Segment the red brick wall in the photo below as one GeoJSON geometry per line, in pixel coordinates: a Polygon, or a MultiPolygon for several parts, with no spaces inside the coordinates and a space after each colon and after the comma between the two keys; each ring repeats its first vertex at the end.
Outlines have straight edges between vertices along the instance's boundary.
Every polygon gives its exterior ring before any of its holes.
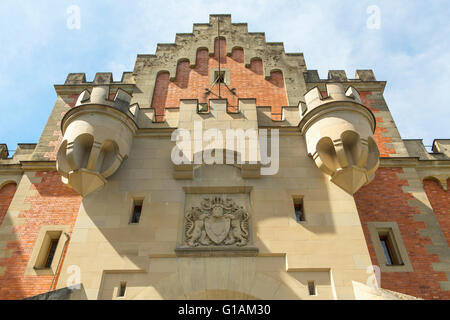
{"type": "MultiPolygon", "coordinates": [[[[266,80],[263,71],[263,65],[261,60],[253,60],[249,68],[245,67],[244,60],[244,51],[240,49],[234,49],[230,58],[226,54],[226,47],[225,40],[221,40],[221,68],[230,70],[230,88],[236,88],[236,95],[231,94],[224,85],[221,85],[221,97],[228,100],[229,111],[233,111],[238,105],[238,98],[256,98],[256,106],[272,106],[272,119],[281,120],[282,106],[287,106],[288,104],[283,75],[280,71],[271,72],[270,79],[266,80]]],[[[209,70],[218,68],[218,41],[216,40],[215,56],[210,57],[206,49],[198,49],[195,69],[191,69],[188,61],[178,62],[176,80],[171,83],[168,72],[161,72],[157,77],[151,107],[155,109],[156,121],[164,121],[164,108],[178,108],[180,99],[198,99],[200,103],[207,102],[211,99],[217,99],[218,91],[217,84],[212,90],[214,94],[205,95],[205,88],[210,88],[210,79],[209,70]]]]}
{"type": "Polygon", "coordinates": [[[17,187],[15,183],[9,183],[5,185],[0,189],[0,225],[1,225],[8,209],[13,198],[17,187]]]}
{"type": "MultiPolygon", "coordinates": [[[[439,184],[437,181],[429,180],[428,179],[423,182],[424,188],[440,226],[449,246],[450,246],[450,190],[445,191],[439,184]]],[[[450,178],[447,181],[447,186],[450,187],[450,178]]]]}
{"type": "Polygon", "coordinates": [[[30,209],[21,212],[18,218],[24,218],[25,220],[23,224],[14,227],[14,232],[15,240],[11,241],[7,244],[6,249],[12,250],[12,256],[9,258],[0,258],[0,266],[6,267],[6,271],[4,275],[0,277],[0,299],[21,299],[43,293],[49,291],[53,276],[24,276],[24,272],[32,251],[40,229],[41,225],[74,225],[77,216],[81,201],[81,197],[76,193],[62,183],[60,175],[56,172],[37,172],[35,177],[43,177],[40,183],[32,184],[31,188],[37,191],[35,196],[29,197],[24,202],[30,204],[30,209]]]}
{"type": "Polygon", "coordinates": [[[439,281],[448,281],[444,272],[435,272],[432,267],[432,262],[439,262],[438,256],[427,252],[425,246],[432,243],[430,238],[420,236],[419,231],[425,228],[425,223],[414,220],[414,215],[420,213],[418,208],[412,207],[408,204],[408,199],[413,199],[412,195],[402,192],[402,186],[408,186],[407,180],[400,180],[396,174],[403,173],[403,168],[379,168],[373,181],[368,185],[360,189],[354,196],[373,265],[379,265],[370,236],[367,223],[376,221],[385,222],[397,222],[404,243],[413,267],[414,272],[381,272],[381,287],[403,293],[426,299],[450,299],[450,292],[440,290],[439,281]]]}
{"type": "Polygon", "coordinates": [[[372,95],[372,92],[360,92],[360,96],[362,101],[362,104],[369,108],[373,112],[376,119],[377,124],[376,129],[374,133],[374,138],[377,144],[380,153],[380,157],[388,157],[392,154],[396,153],[394,149],[386,146],[387,143],[391,143],[392,141],[390,137],[383,137],[382,134],[387,131],[387,129],[379,125],[384,122],[383,117],[377,117],[380,111],[379,109],[374,107],[375,100],[369,98],[370,95],[372,95]]]}

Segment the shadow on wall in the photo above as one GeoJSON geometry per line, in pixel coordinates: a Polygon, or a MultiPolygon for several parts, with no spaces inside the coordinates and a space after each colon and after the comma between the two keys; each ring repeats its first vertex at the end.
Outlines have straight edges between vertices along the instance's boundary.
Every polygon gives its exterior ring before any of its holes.
{"type": "Polygon", "coordinates": [[[0,299],[21,299],[50,291],[54,275],[24,275],[27,266],[40,230],[42,226],[55,225],[73,225],[78,213],[81,197],[61,182],[61,176],[56,172],[27,172],[22,177],[19,188],[22,184],[21,194],[15,194],[8,211],[0,227],[0,236],[6,247],[5,256],[0,258],[0,271],[4,270],[4,275],[0,277],[0,299]]]}
{"type": "Polygon", "coordinates": [[[12,212],[8,214],[8,210],[13,199],[17,188],[17,183],[8,181],[3,183],[0,189],[0,300],[7,300],[20,299],[24,297],[24,293],[22,289],[21,277],[17,274],[15,275],[11,275],[8,269],[15,256],[22,257],[22,250],[20,246],[18,246],[18,236],[13,232],[13,223],[11,218],[12,212]]]}
{"type": "MultiPolygon", "coordinates": [[[[103,266],[102,284],[97,298],[108,299],[116,297],[120,281],[126,281],[129,289],[140,287],[142,292],[133,294],[132,299],[143,299],[149,296],[173,299],[180,297],[216,297],[222,293],[224,297],[269,299],[273,297],[288,299],[297,299],[308,294],[307,282],[296,279],[297,270],[284,275],[286,266],[285,256],[286,250],[268,246],[260,237],[257,225],[272,225],[273,219],[284,221],[284,226],[295,232],[303,233],[302,229],[310,233],[335,233],[331,218],[327,218],[329,229],[323,228],[296,223],[291,195],[286,192],[286,199],[274,203],[288,202],[289,209],[273,211],[259,212],[258,208],[251,208],[254,242],[262,253],[278,253],[277,257],[213,258],[207,259],[184,257],[166,257],[169,251],[172,255],[178,242],[176,238],[183,222],[185,197],[182,187],[214,187],[237,186],[269,191],[273,188],[273,179],[285,180],[281,176],[268,179],[262,178],[253,181],[242,179],[240,169],[232,166],[224,165],[222,169],[214,166],[201,166],[195,170],[195,179],[190,181],[161,180],[161,188],[174,191],[166,194],[156,189],[155,182],[146,184],[142,175],[136,180],[125,164],[119,176],[113,174],[105,188],[94,192],[83,199],[83,207],[88,215],[82,217],[87,229],[85,241],[89,239],[101,239],[100,243],[91,243],[101,255],[98,260],[103,266]],[[129,225],[132,203],[133,190],[139,190],[139,194],[144,200],[140,224],[129,225]],[[195,289],[197,284],[204,283],[209,274],[213,285],[203,290],[195,289]],[[126,183],[122,178],[133,179],[133,186],[126,189],[121,184],[126,183]],[[239,288],[240,283],[246,283],[245,290],[234,290],[230,288],[239,288]],[[230,292],[219,292],[228,286],[230,292]],[[290,289],[291,285],[296,286],[295,290],[290,289]],[[190,274],[189,279],[182,275],[190,274]],[[289,219],[293,220],[293,224],[289,224],[289,219]],[[95,228],[87,226],[94,224],[95,228]]],[[[290,182],[290,192],[297,194],[307,186],[302,179],[293,178],[290,182]]],[[[296,241],[299,249],[308,243],[308,238],[296,241]]],[[[276,233],[281,237],[288,236],[289,231],[276,233]]],[[[325,215],[330,208],[323,207],[321,213],[325,215]]],[[[135,161],[132,151],[128,161],[135,161]]],[[[321,185],[308,187],[327,189],[321,185]]]]}
{"type": "Polygon", "coordinates": [[[17,188],[17,186],[16,182],[8,181],[5,182],[1,184],[0,185],[0,227],[7,212],[11,202],[12,201],[17,188]]]}

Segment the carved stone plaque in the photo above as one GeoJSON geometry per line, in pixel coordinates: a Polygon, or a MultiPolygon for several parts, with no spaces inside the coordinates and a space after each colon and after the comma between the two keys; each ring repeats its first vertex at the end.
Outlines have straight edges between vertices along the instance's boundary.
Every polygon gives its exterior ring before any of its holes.
{"type": "Polygon", "coordinates": [[[250,233],[250,216],[248,210],[243,202],[245,202],[241,196],[235,198],[225,195],[197,195],[192,199],[188,200],[185,212],[183,229],[182,244],[177,247],[177,252],[183,251],[195,252],[206,251],[210,253],[214,251],[226,252],[235,250],[251,252],[257,252],[257,248],[248,246],[251,242],[250,233]]]}

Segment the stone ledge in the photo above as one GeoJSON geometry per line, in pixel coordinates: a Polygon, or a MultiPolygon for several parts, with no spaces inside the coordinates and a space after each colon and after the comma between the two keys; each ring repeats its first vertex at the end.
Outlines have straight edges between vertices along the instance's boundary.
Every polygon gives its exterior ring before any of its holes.
{"type": "Polygon", "coordinates": [[[239,256],[248,256],[250,257],[257,256],[259,252],[258,248],[253,246],[243,247],[232,246],[226,247],[215,246],[213,247],[196,247],[178,246],[175,248],[175,252],[178,257],[189,257],[193,256],[200,257],[223,256],[230,256],[234,257],[239,256]]]}

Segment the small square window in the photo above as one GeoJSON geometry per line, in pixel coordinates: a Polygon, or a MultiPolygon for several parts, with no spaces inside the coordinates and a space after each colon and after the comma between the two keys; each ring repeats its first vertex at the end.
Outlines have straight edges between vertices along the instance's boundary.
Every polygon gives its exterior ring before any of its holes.
{"type": "Polygon", "coordinates": [[[225,71],[215,71],[214,74],[214,83],[225,83],[225,71]]]}
{"type": "Polygon", "coordinates": [[[209,113],[209,107],[207,103],[198,103],[197,108],[197,112],[201,114],[209,113]]]}
{"type": "Polygon", "coordinates": [[[303,202],[303,198],[299,197],[294,197],[293,200],[294,210],[297,223],[298,222],[302,222],[306,221],[305,218],[303,202]]]}
{"type": "Polygon", "coordinates": [[[130,221],[131,224],[137,224],[139,223],[142,211],[143,204],[143,200],[134,200],[133,204],[132,215],[130,221]]]}

